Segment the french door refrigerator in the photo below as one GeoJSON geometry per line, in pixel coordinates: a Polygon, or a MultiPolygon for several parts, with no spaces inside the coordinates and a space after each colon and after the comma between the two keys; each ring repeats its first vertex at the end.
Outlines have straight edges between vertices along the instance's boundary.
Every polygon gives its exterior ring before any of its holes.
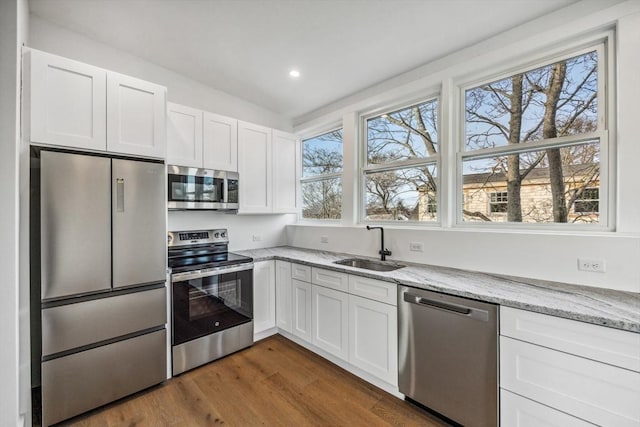
{"type": "Polygon", "coordinates": [[[51,425],[166,380],[166,206],[164,165],[159,162],[31,147],[31,246],[32,381],[34,400],[34,421],[41,415],[42,425],[51,425]]]}

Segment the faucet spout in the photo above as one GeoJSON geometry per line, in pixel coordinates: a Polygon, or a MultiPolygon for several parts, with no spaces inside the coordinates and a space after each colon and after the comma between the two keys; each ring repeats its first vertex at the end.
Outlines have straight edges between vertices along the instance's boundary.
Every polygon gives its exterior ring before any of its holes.
{"type": "Polygon", "coordinates": [[[392,254],[390,250],[386,249],[384,243],[384,231],[383,227],[374,227],[367,225],[365,229],[370,230],[379,229],[381,233],[381,248],[379,252],[381,256],[381,261],[385,261],[386,260],[386,256],[390,256],[392,254]]]}

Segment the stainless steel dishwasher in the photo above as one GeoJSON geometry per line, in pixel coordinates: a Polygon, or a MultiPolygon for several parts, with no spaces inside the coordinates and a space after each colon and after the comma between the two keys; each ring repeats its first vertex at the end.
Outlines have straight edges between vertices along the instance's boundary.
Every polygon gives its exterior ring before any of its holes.
{"type": "Polygon", "coordinates": [[[409,399],[419,403],[459,424],[469,427],[498,427],[498,305],[443,294],[405,286],[398,286],[398,325],[399,331],[398,344],[399,390],[409,399]]]}

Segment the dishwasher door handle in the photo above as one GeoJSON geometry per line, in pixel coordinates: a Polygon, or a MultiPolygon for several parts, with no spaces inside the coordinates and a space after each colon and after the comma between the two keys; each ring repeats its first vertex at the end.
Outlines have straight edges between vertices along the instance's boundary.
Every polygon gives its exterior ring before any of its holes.
{"type": "Polygon", "coordinates": [[[406,292],[405,292],[403,297],[404,301],[414,304],[432,307],[462,315],[468,316],[477,320],[488,321],[489,317],[488,311],[468,307],[461,305],[430,299],[406,292]]]}

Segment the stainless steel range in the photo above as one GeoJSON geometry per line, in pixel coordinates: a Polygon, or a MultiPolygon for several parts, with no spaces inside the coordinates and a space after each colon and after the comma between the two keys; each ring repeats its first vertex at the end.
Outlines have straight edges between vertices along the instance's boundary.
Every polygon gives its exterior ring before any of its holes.
{"type": "Polygon", "coordinates": [[[172,372],[176,375],[249,346],[253,344],[253,258],[228,252],[228,234],[226,228],[213,230],[168,232],[168,262],[171,269],[172,309],[172,372]]]}

